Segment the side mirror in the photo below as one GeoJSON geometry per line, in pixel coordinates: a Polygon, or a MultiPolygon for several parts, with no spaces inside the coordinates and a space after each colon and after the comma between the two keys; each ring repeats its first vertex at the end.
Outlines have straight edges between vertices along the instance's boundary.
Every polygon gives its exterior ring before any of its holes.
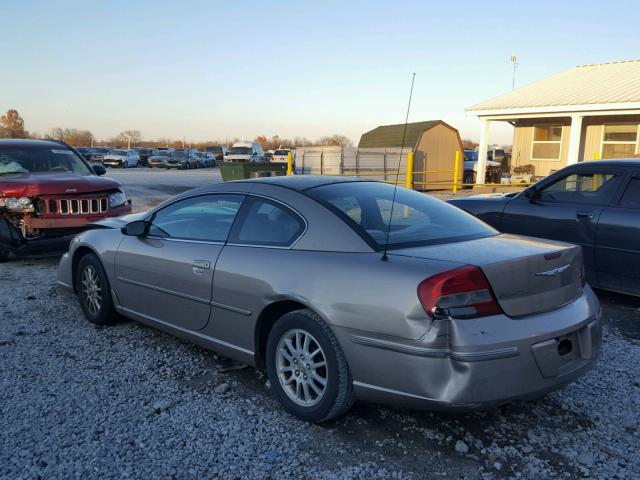
{"type": "Polygon", "coordinates": [[[106,168],[102,165],[97,164],[92,166],[95,174],[98,176],[102,176],[102,175],[106,174],[106,168]]]}
{"type": "Polygon", "coordinates": [[[142,220],[139,220],[128,223],[123,227],[122,227],[121,231],[124,235],[131,236],[142,236],[147,234],[148,228],[148,223],[142,220]]]}
{"type": "Polygon", "coordinates": [[[531,201],[535,200],[535,199],[539,198],[540,194],[540,192],[534,187],[536,186],[532,186],[525,189],[524,192],[525,197],[531,201]]]}

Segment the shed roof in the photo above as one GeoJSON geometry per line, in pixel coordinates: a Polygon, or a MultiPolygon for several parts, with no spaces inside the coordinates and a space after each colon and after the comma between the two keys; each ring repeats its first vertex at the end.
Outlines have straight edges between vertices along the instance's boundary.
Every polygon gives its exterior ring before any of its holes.
{"type": "Polygon", "coordinates": [[[574,106],[576,111],[580,111],[580,106],[606,105],[610,108],[636,108],[640,101],[640,60],[623,61],[577,66],[496,97],[477,104],[467,109],[468,112],[492,111],[520,109],[543,107],[559,107],[574,106]]]}
{"type": "Polygon", "coordinates": [[[407,147],[414,147],[417,143],[422,133],[444,122],[440,120],[432,120],[428,121],[407,123],[406,134],[403,146],[403,136],[405,124],[397,124],[380,126],[363,134],[357,148],[407,147]]]}

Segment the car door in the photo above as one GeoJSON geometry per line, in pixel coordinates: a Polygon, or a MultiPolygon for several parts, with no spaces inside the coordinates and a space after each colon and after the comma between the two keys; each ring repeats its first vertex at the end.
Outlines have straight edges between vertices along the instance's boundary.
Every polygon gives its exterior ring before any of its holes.
{"type": "Polygon", "coordinates": [[[209,321],[212,281],[216,262],[227,238],[244,197],[236,194],[205,194],[182,199],[164,207],[152,215],[147,234],[142,236],[125,236],[118,249],[115,261],[115,285],[119,304],[126,309],[157,321],[173,324],[186,329],[197,330],[204,328],[209,321]]]}
{"type": "Polygon", "coordinates": [[[602,210],[600,218],[596,238],[596,245],[595,258],[599,284],[603,288],[632,294],[640,296],[640,171],[634,173],[625,186],[618,200],[612,205],[602,210]]]}
{"type": "MultiPolygon", "coordinates": [[[[282,256],[298,255],[302,257],[304,252],[290,250],[306,229],[306,220],[291,208],[277,201],[257,196],[247,196],[216,266],[213,291],[213,321],[208,330],[214,336],[236,345],[244,345],[248,338],[253,338],[253,324],[248,318],[257,316],[265,306],[265,299],[277,299],[279,294],[278,287],[269,281],[275,271],[282,267],[282,256]]],[[[305,268],[301,262],[300,269],[305,268]]]]}
{"type": "Polygon", "coordinates": [[[588,282],[597,286],[594,249],[597,225],[602,210],[611,203],[620,185],[624,171],[620,169],[595,167],[591,169],[570,170],[538,189],[534,198],[529,199],[522,195],[508,203],[504,211],[502,221],[502,232],[512,233],[562,241],[582,246],[588,282]]]}

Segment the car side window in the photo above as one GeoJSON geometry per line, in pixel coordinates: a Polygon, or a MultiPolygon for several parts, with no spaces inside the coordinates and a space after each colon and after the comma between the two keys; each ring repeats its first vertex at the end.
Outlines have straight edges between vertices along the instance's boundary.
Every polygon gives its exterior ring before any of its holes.
{"type": "Polygon", "coordinates": [[[169,238],[206,241],[222,242],[226,241],[237,213],[245,196],[230,194],[213,194],[188,198],[169,205],[156,213],[149,230],[149,235],[169,238]]]}
{"type": "Polygon", "coordinates": [[[640,178],[632,178],[627,186],[621,199],[618,206],[625,208],[640,208],[640,178]]]}
{"type": "Polygon", "coordinates": [[[557,203],[579,203],[595,205],[605,205],[609,203],[615,193],[619,178],[616,174],[611,173],[593,172],[589,173],[570,174],[564,177],[541,190],[540,199],[542,201],[557,203]]]}
{"type": "Polygon", "coordinates": [[[238,244],[286,247],[291,246],[304,231],[305,224],[302,218],[290,209],[281,204],[264,199],[254,197],[247,200],[248,204],[237,226],[232,233],[229,241],[238,244]]]}

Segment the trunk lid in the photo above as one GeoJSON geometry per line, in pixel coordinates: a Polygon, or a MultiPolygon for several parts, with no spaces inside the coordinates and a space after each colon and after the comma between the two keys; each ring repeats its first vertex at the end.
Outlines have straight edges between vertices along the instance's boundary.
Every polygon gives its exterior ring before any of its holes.
{"type": "Polygon", "coordinates": [[[431,246],[409,248],[390,251],[390,255],[397,255],[428,259],[452,261],[480,267],[490,284],[498,302],[505,313],[514,317],[533,314],[558,308],[578,298],[582,292],[582,283],[581,279],[583,264],[581,248],[573,245],[533,238],[502,234],[482,239],[431,246]]]}

